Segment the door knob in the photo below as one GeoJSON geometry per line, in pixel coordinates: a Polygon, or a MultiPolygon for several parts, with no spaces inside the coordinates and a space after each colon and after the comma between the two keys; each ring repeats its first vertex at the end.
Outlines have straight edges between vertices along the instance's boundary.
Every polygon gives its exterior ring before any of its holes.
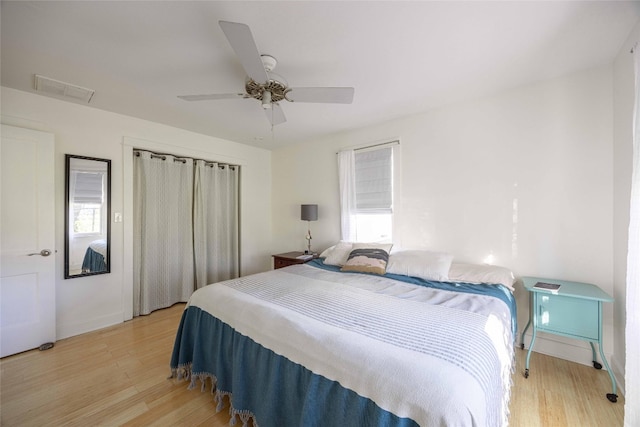
{"type": "Polygon", "coordinates": [[[27,255],[30,256],[39,255],[45,257],[51,255],[51,251],[46,249],[44,249],[37,253],[31,253],[27,255]]]}

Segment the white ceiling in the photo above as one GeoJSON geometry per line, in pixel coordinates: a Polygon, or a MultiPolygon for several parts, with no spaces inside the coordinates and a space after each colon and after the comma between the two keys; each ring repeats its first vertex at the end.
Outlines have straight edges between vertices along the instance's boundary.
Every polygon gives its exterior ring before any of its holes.
{"type": "Polygon", "coordinates": [[[354,129],[588,68],[611,63],[640,17],[640,2],[555,2],[414,2],[241,1],[41,2],[1,1],[1,85],[33,93],[35,73],[97,91],[89,106],[270,149],[350,129],[354,129]],[[247,99],[185,102],[176,95],[243,92],[245,73],[218,24],[219,19],[249,24],[260,52],[275,56],[279,61],[276,72],[284,76],[291,86],[355,86],[353,105],[324,104],[281,103],[288,121],[272,129],[257,100],[247,99]]]}

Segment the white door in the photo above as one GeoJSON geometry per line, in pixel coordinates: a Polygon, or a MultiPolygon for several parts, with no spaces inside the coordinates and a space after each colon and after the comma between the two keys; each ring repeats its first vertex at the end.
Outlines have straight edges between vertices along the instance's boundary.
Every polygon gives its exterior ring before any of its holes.
{"type": "Polygon", "coordinates": [[[53,134],[1,125],[0,175],[0,357],[13,354],[38,347],[43,344],[55,341],[56,328],[55,293],[55,235],[54,138],[53,134]]]}

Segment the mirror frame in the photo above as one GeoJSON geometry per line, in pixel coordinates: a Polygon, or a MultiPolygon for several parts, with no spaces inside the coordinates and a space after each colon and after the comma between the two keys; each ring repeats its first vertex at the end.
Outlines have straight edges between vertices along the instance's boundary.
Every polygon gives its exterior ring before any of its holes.
{"type": "Polygon", "coordinates": [[[69,279],[110,273],[111,259],[111,165],[111,160],[77,155],[65,154],[65,219],[64,223],[65,241],[64,268],[64,278],[69,279]],[[71,275],[69,271],[69,253],[70,231],[69,227],[70,203],[70,189],[71,159],[77,159],[97,161],[106,163],[107,169],[106,198],[107,202],[106,211],[106,271],[87,272],[71,275]]]}

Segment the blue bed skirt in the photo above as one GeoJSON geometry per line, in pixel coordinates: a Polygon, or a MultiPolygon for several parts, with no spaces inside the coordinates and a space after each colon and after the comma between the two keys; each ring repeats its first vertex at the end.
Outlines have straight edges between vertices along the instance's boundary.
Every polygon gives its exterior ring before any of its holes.
{"type": "Polygon", "coordinates": [[[221,410],[222,396],[229,395],[231,402],[232,425],[239,418],[244,424],[253,416],[254,426],[267,427],[332,427],[356,426],[369,427],[418,426],[413,420],[399,417],[382,409],[369,399],[360,396],[336,382],[315,374],[307,369],[275,353],[236,331],[228,325],[198,307],[190,306],[184,312],[178,329],[170,364],[173,376],[191,380],[191,386],[196,386],[200,380],[203,387],[210,379],[221,410]]]}
{"type": "Polygon", "coordinates": [[[88,248],[83,259],[82,270],[83,273],[92,272],[100,272],[107,271],[107,269],[104,256],[90,248],[88,248]]]}

